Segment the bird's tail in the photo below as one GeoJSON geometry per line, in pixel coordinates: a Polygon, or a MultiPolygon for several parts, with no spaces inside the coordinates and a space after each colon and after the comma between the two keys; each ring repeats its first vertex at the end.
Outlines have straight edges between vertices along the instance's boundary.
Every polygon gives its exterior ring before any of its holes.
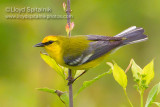
{"type": "Polygon", "coordinates": [[[123,31],[115,36],[113,37],[124,37],[123,44],[121,45],[131,44],[144,41],[148,39],[146,35],[142,34],[144,33],[144,29],[139,27],[133,26],[123,31]]]}

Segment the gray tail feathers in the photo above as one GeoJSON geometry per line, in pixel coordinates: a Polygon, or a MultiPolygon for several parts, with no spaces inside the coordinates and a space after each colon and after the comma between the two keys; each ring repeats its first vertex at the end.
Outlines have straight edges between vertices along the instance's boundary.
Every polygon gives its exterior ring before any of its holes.
{"type": "Polygon", "coordinates": [[[123,31],[115,36],[113,37],[124,37],[123,44],[121,45],[131,44],[144,41],[148,39],[146,35],[142,34],[144,33],[144,29],[139,27],[133,26],[123,31]]]}

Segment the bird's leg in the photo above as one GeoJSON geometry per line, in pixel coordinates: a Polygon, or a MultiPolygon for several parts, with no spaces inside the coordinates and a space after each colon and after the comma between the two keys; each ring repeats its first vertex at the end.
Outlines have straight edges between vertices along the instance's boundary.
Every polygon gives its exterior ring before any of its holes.
{"type": "Polygon", "coordinates": [[[73,81],[69,81],[68,84],[68,85],[73,84],[75,80],[76,80],[88,71],[86,69],[85,71],[80,74],[80,75],[73,79],[71,80],[73,81]]]}

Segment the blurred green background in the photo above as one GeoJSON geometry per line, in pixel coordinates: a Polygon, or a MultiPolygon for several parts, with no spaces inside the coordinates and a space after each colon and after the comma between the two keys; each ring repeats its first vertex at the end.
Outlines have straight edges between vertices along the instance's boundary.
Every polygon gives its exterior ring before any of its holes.
{"type": "MultiPolygon", "coordinates": [[[[0,107],[65,107],[58,98],[57,96],[36,90],[36,88],[41,88],[46,87],[65,91],[67,87],[63,82],[62,78],[47,65],[41,58],[39,53],[45,49],[32,47],[37,43],[38,43],[46,36],[51,34],[54,35],[66,35],[65,29],[66,19],[49,19],[51,20],[43,19],[6,19],[5,16],[11,14],[19,14],[17,13],[7,13],[5,10],[6,7],[16,7],[21,8],[26,7],[41,8],[48,7],[52,8],[52,13],[43,13],[46,14],[50,14],[65,15],[62,6],[63,0],[40,0],[42,1],[34,0],[0,0],[0,7],[1,11],[0,16],[0,50],[1,48],[0,57],[0,107]]],[[[145,96],[144,100],[146,100],[148,92],[152,86],[160,81],[160,74],[159,70],[160,56],[160,1],[158,0],[71,0],[71,6],[73,18],[75,25],[71,35],[78,35],[93,34],[114,36],[123,30],[131,26],[135,25],[139,27],[143,27],[145,30],[145,34],[149,35],[149,40],[145,42],[127,46],[122,48],[108,58],[108,61],[116,61],[124,70],[128,65],[131,58],[132,58],[142,67],[148,63],[155,57],[155,77],[150,86],[145,92],[145,96]]],[[[128,107],[129,105],[121,87],[116,83],[111,74],[104,77],[85,90],[75,99],[74,103],[75,107],[128,107]]],[[[89,80],[102,73],[108,70],[109,68],[104,62],[101,65],[91,70],[73,84],[74,92],[76,92],[85,80],[89,80]]],[[[131,100],[136,107],[139,107],[140,103],[139,95],[133,87],[134,84],[131,71],[127,72],[129,83],[128,81],[127,91],[131,100]]],[[[160,101],[160,96],[155,100],[160,101]]]]}

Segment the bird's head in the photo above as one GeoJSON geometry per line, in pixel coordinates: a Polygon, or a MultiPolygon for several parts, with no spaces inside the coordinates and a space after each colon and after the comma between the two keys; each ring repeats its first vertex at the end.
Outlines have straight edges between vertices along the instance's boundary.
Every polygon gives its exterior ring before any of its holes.
{"type": "Polygon", "coordinates": [[[54,58],[56,56],[60,53],[61,49],[61,45],[62,41],[61,36],[57,36],[51,35],[50,36],[46,36],[42,41],[42,42],[35,45],[33,46],[36,47],[44,47],[48,54],[54,58]]]}
{"type": "Polygon", "coordinates": [[[49,35],[51,36],[46,36],[42,41],[42,42],[35,45],[33,46],[36,47],[46,47],[44,48],[50,47],[56,44],[57,44],[58,40],[58,37],[57,36],[49,35]]]}

